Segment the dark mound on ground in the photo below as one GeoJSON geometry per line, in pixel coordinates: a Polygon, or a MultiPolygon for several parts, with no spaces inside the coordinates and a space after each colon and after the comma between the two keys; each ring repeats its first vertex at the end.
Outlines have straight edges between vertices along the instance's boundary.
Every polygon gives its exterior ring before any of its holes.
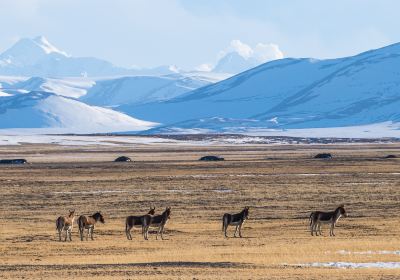
{"type": "Polygon", "coordinates": [[[315,155],[314,158],[319,159],[331,159],[332,157],[333,156],[329,153],[322,153],[315,155]]]}
{"type": "Polygon", "coordinates": [[[0,159],[0,164],[24,164],[28,163],[26,159],[2,159],[1,161],[0,159]]]}
{"type": "Polygon", "coordinates": [[[398,156],[394,155],[391,154],[384,157],[386,159],[398,158],[396,157],[398,156]]]}
{"type": "Polygon", "coordinates": [[[116,162],[132,162],[131,158],[125,156],[121,156],[117,158],[113,161],[116,162]]]}
{"type": "Polygon", "coordinates": [[[199,159],[201,161],[223,161],[224,159],[223,157],[215,156],[204,156],[199,159]]]}

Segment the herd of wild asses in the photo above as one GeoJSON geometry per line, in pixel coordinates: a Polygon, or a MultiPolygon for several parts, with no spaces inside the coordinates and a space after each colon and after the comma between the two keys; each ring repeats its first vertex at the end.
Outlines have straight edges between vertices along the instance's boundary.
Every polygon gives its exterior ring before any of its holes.
{"type": "MultiPolygon", "coordinates": [[[[161,215],[155,215],[155,207],[151,207],[148,213],[144,215],[134,216],[127,216],[125,224],[125,233],[128,240],[132,240],[132,236],[131,232],[133,228],[141,228],[141,233],[144,239],[148,240],[149,227],[156,228],[156,239],[158,239],[158,235],[160,235],[162,240],[165,226],[170,218],[171,211],[171,207],[167,207],[161,215]]],[[[315,236],[322,235],[321,228],[321,224],[330,224],[330,236],[335,236],[334,231],[335,225],[341,217],[348,217],[343,204],[341,205],[333,211],[329,212],[315,211],[309,215],[311,236],[315,236]]],[[[226,239],[228,226],[236,226],[234,234],[235,238],[238,231],[240,237],[242,237],[241,229],[244,223],[249,217],[249,207],[246,206],[241,212],[235,214],[225,213],[222,218],[222,230],[226,239]]],[[[81,241],[84,241],[84,231],[87,230],[86,241],[90,235],[92,241],[94,228],[97,222],[105,223],[104,216],[99,212],[97,212],[90,216],[80,215],[77,221],[81,241]]],[[[65,241],[69,240],[72,241],[72,230],[76,215],[75,214],[75,210],[70,210],[68,215],[58,217],[56,221],[56,226],[59,236],[59,241],[62,241],[62,233],[65,232],[65,241]]]]}

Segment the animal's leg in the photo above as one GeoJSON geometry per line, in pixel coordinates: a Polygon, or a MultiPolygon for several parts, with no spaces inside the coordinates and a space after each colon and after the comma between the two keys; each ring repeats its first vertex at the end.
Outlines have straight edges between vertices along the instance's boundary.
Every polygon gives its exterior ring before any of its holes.
{"type": "Polygon", "coordinates": [[[159,226],[157,230],[156,236],[156,240],[158,240],[158,235],[159,235],[161,230],[161,226],[159,226]]]}
{"type": "Polygon", "coordinates": [[[331,226],[331,236],[335,236],[334,231],[335,223],[332,223],[331,226]]]}
{"type": "Polygon", "coordinates": [[[131,228],[128,228],[127,232],[127,236],[128,240],[132,240],[131,228]]]}
{"type": "Polygon", "coordinates": [[[72,229],[70,229],[69,232],[69,239],[72,243],[72,229]]]}
{"type": "Polygon", "coordinates": [[[310,227],[311,235],[312,236],[314,236],[314,223],[313,221],[310,227]]]}
{"type": "Polygon", "coordinates": [[[236,234],[238,230],[238,225],[236,225],[235,232],[234,233],[234,237],[236,237],[236,234]]]}
{"type": "Polygon", "coordinates": [[[94,226],[93,226],[90,231],[91,240],[95,240],[93,238],[94,226]]]}
{"type": "Polygon", "coordinates": [[[65,230],[65,237],[64,242],[68,241],[67,240],[68,234],[68,230],[65,230]]]}
{"type": "Polygon", "coordinates": [[[321,236],[322,235],[321,228],[321,223],[317,223],[316,227],[315,228],[315,233],[317,236],[321,236]]]}
{"type": "Polygon", "coordinates": [[[228,229],[227,225],[224,225],[224,234],[225,238],[228,238],[227,233],[227,227],[228,229]]]}
{"type": "Polygon", "coordinates": [[[148,240],[148,232],[149,228],[147,225],[144,230],[144,232],[143,236],[145,240],[148,240]]]}
{"type": "Polygon", "coordinates": [[[315,223],[313,228],[313,232],[314,231],[316,236],[318,236],[318,223],[315,223]]]}
{"type": "Polygon", "coordinates": [[[61,232],[62,231],[58,230],[59,237],[59,241],[61,241],[61,232]]]}
{"type": "Polygon", "coordinates": [[[84,232],[83,228],[79,228],[80,238],[82,242],[83,240],[83,230],[84,232]]]}
{"type": "Polygon", "coordinates": [[[241,231],[242,225],[243,224],[240,224],[239,227],[239,235],[241,239],[242,237],[241,231]]]}
{"type": "Polygon", "coordinates": [[[164,226],[161,226],[160,232],[161,234],[161,239],[164,240],[163,235],[164,230],[164,226]]]}

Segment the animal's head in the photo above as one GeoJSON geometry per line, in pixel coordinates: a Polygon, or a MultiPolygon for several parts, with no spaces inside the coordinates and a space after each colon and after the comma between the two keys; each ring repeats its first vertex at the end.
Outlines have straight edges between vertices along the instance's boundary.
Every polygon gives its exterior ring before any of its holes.
{"type": "Polygon", "coordinates": [[[105,221],[103,215],[99,212],[96,213],[92,216],[94,217],[96,221],[100,221],[101,223],[105,223],[105,221]]]}
{"type": "Polygon", "coordinates": [[[155,214],[155,207],[150,207],[150,209],[148,213],[148,214],[153,215],[155,214]]]}
{"type": "Polygon", "coordinates": [[[245,206],[244,211],[243,209],[245,219],[248,219],[249,215],[249,207],[247,206],[245,206]]]}
{"type": "Polygon", "coordinates": [[[75,216],[75,209],[71,210],[69,210],[69,217],[71,217],[75,216]]]}
{"type": "Polygon", "coordinates": [[[168,220],[170,218],[171,212],[171,207],[167,207],[165,211],[164,212],[168,220]]]}
{"type": "Polygon", "coordinates": [[[343,204],[339,206],[338,209],[339,213],[344,217],[348,217],[348,215],[344,207],[344,204],[343,204]]]}

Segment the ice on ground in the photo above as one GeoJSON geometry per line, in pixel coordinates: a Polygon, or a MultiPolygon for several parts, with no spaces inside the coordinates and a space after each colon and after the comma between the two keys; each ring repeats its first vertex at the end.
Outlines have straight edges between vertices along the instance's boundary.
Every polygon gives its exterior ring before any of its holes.
{"type": "Polygon", "coordinates": [[[293,266],[312,267],[319,267],[336,268],[349,269],[368,268],[389,269],[400,269],[400,262],[371,262],[365,263],[345,262],[313,262],[315,263],[298,264],[293,266]]]}
{"type": "Polygon", "coordinates": [[[340,250],[336,252],[339,254],[346,255],[352,255],[350,254],[359,255],[400,255],[400,250],[398,250],[392,251],[388,250],[370,251],[372,250],[364,251],[353,251],[355,252],[343,250],[340,250]]]}

